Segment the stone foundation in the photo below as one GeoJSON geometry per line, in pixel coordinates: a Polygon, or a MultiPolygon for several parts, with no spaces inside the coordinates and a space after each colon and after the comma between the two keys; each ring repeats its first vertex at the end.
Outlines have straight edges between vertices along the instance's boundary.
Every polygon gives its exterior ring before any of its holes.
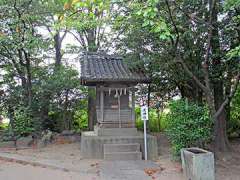
{"type": "Polygon", "coordinates": [[[96,126],[94,128],[94,133],[98,136],[138,136],[138,133],[137,128],[100,128],[96,126]]]}
{"type": "MultiPolygon", "coordinates": [[[[144,137],[142,132],[137,132],[137,134],[135,135],[113,136],[98,136],[94,131],[90,131],[88,132],[84,132],[82,133],[81,142],[81,155],[85,158],[102,159],[104,158],[104,154],[103,149],[104,144],[122,144],[135,143],[139,143],[140,145],[140,149],[142,153],[142,157],[144,158],[144,137]]],[[[155,137],[151,135],[147,135],[148,156],[149,161],[150,160],[154,160],[158,159],[158,150],[157,141],[156,137],[155,137]]]]}

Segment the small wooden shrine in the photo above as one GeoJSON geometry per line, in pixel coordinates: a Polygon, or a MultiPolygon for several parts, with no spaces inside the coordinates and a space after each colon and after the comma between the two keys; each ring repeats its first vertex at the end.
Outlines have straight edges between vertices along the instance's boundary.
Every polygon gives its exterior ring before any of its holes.
{"type": "MultiPolygon", "coordinates": [[[[90,131],[82,132],[81,141],[81,156],[85,158],[103,159],[110,160],[141,160],[144,155],[144,137],[142,132],[138,132],[135,126],[135,94],[136,90],[135,86],[139,83],[149,83],[150,79],[141,71],[135,68],[135,69],[130,68],[121,57],[111,56],[105,54],[89,53],[84,55],[81,61],[81,84],[87,86],[91,86],[96,88],[96,102],[97,124],[94,128],[94,131],[90,131]]],[[[147,142],[149,156],[148,159],[157,159],[158,154],[156,137],[149,135],[147,137],[147,142]]]]}
{"type": "Polygon", "coordinates": [[[105,55],[101,54],[86,54],[83,58],[81,62],[81,84],[88,86],[96,86],[96,103],[97,119],[97,123],[99,127],[108,128],[131,128],[135,127],[135,94],[136,88],[133,88],[139,83],[149,83],[150,80],[142,71],[134,69],[129,68],[121,57],[105,55]]]}

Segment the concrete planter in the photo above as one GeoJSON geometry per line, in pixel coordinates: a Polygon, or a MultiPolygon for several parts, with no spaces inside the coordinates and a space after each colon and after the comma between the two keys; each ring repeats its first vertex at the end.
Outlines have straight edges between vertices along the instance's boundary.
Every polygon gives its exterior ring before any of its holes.
{"type": "Polygon", "coordinates": [[[197,148],[185,148],[181,150],[181,154],[182,166],[184,174],[185,175],[187,180],[215,180],[214,160],[214,156],[212,152],[207,151],[203,149],[197,148]]]}

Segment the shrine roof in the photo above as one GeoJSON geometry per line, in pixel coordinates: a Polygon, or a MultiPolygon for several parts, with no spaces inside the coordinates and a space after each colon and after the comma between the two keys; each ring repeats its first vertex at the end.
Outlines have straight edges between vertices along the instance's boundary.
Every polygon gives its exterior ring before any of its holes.
{"type": "Polygon", "coordinates": [[[114,55],[110,55],[95,53],[88,53],[83,55],[83,57],[80,62],[81,72],[80,79],[81,77],[81,83],[86,85],[90,84],[105,83],[114,83],[118,82],[127,83],[149,83],[150,79],[144,72],[141,68],[130,68],[128,64],[124,61],[122,57],[119,57],[114,55]]]}

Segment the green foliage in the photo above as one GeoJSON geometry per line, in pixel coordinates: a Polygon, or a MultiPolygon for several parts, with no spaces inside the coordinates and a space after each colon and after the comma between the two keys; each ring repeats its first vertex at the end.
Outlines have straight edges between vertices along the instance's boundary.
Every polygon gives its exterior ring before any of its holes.
{"type": "Polygon", "coordinates": [[[78,131],[78,130],[83,131],[81,130],[86,130],[88,126],[88,117],[87,110],[85,109],[78,109],[80,110],[76,110],[74,113],[74,121],[73,126],[74,124],[74,129],[78,131]]]}
{"type": "MultiPolygon", "coordinates": [[[[167,124],[166,117],[166,113],[163,112],[159,113],[159,117],[158,118],[157,110],[152,108],[150,108],[149,111],[149,119],[148,123],[149,131],[152,132],[157,132],[164,131],[166,128],[167,124]]],[[[141,119],[141,112],[140,107],[136,107],[135,111],[136,115],[136,125],[137,129],[142,130],[143,130],[143,121],[141,119]]]]}
{"type": "Polygon", "coordinates": [[[31,115],[30,116],[29,110],[23,107],[19,107],[19,108],[15,110],[12,124],[11,125],[12,130],[15,136],[17,137],[21,136],[25,136],[29,135],[34,131],[34,127],[31,115]]]}
{"type": "Polygon", "coordinates": [[[231,106],[230,120],[228,123],[227,121],[228,125],[228,134],[231,136],[240,136],[240,89],[238,89],[236,93],[234,98],[233,98],[231,106]]]}
{"type": "Polygon", "coordinates": [[[173,155],[177,157],[180,153],[180,149],[193,146],[198,146],[202,147],[210,141],[212,127],[212,123],[208,116],[208,112],[206,107],[202,107],[192,103],[188,103],[181,99],[182,100],[172,101],[169,106],[170,110],[169,114],[167,115],[167,119],[168,123],[166,132],[170,140],[172,145],[173,155]]]}
{"type": "Polygon", "coordinates": [[[227,0],[223,3],[225,3],[225,9],[227,10],[231,9],[238,8],[240,7],[240,0],[227,0]]]}
{"type": "Polygon", "coordinates": [[[240,46],[238,46],[228,52],[227,56],[231,59],[232,58],[238,58],[240,55],[240,46]]]}
{"type": "Polygon", "coordinates": [[[61,17],[62,19],[58,26],[65,26],[69,29],[76,31],[75,36],[76,40],[82,45],[78,49],[90,51],[95,52],[100,49],[98,48],[109,46],[108,43],[110,42],[111,36],[106,36],[105,29],[108,25],[109,28],[111,23],[111,15],[110,11],[112,8],[112,4],[110,0],[98,1],[100,0],[93,0],[95,1],[89,0],[83,1],[77,0],[71,1],[73,0],[65,0],[64,7],[64,13],[61,17]]]}
{"type": "Polygon", "coordinates": [[[8,126],[9,125],[5,123],[1,123],[3,124],[0,124],[0,130],[6,130],[8,126]]]}
{"type": "Polygon", "coordinates": [[[80,101],[77,107],[74,112],[73,117],[73,129],[76,131],[82,131],[87,129],[88,127],[88,120],[87,103],[87,99],[82,99],[84,100],[80,101]]]}
{"type": "MultiPolygon", "coordinates": [[[[209,34],[208,22],[209,10],[209,1],[192,1],[188,0],[174,1],[149,0],[143,1],[138,0],[130,1],[116,0],[112,1],[90,0],[41,0],[37,1],[21,0],[16,1],[0,0],[0,66],[1,70],[0,77],[0,87],[4,94],[0,93],[0,109],[10,115],[9,109],[13,109],[16,126],[16,133],[22,135],[30,133],[38,122],[40,130],[47,128],[57,131],[65,129],[76,128],[84,129],[87,125],[86,106],[80,106],[82,99],[86,98],[84,88],[80,86],[78,73],[69,67],[49,65],[48,60],[53,61],[55,47],[59,47],[63,57],[64,53],[62,41],[66,34],[63,30],[74,35],[79,44],[78,52],[80,55],[82,50],[97,51],[107,47],[107,43],[111,45],[110,51],[115,53],[115,47],[118,53],[128,57],[130,64],[140,70],[147,70],[153,80],[152,91],[160,92],[161,96],[171,96],[178,88],[184,97],[188,97],[196,101],[205,97],[198,97],[194,91],[205,96],[189,77],[178,62],[180,58],[200,81],[204,80],[202,66],[206,52],[207,35],[209,34]],[[18,104],[25,108],[21,109],[18,104]],[[59,32],[60,37],[56,36],[59,32]]],[[[239,0],[227,0],[218,4],[216,10],[216,15],[224,15],[212,24],[218,27],[213,29],[222,31],[213,34],[213,39],[220,44],[211,43],[217,48],[211,47],[210,60],[208,71],[210,82],[222,81],[225,87],[228,78],[231,83],[232,77],[224,78],[230,74],[235,75],[239,70],[237,59],[240,53],[239,42],[239,0]],[[215,66],[214,59],[219,59],[221,66],[215,66]]],[[[202,121],[206,120],[207,113],[194,105],[189,105],[191,112],[185,110],[180,103],[181,114],[173,106],[169,118],[174,117],[173,122],[177,121],[178,128],[187,128],[186,124],[182,126],[179,119],[193,123],[194,128],[198,126],[192,122],[195,117],[200,126],[202,121]]],[[[158,118],[157,109],[150,109],[149,116],[149,123],[150,131],[160,131],[170,124],[166,124],[166,116],[163,112],[158,118]],[[161,123],[159,129],[159,119],[161,123]]],[[[239,129],[238,100],[235,97],[229,128],[231,132],[239,129]]],[[[140,118],[140,109],[136,109],[137,115],[137,127],[142,129],[142,122],[140,118]]],[[[191,138],[188,142],[192,141],[202,134],[197,131],[194,139],[191,133],[191,138]]],[[[181,135],[180,130],[176,131],[181,135]]],[[[176,134],[176,139],[180,138],[176,134]]],[[[223,87],[224,90],[229,88],[223,87]]]]}
{"type": "MultiPolygon", "coordinates": [[[[77,71],[69,67],[60,66],[56,68],[53,66],[49,66],[43,69],[39,69],[36,73],[36,77],[38,80],[33,87],[35,91],[34,101],[33,108],[36,113],[40,107],[40,111],[47,113],[49,114],[45,114],[45,117],[41,117],[42,125],[43,129],[49,128],[54,131],[60,132],[65,129],[71,129],[73,125],[74,119],[73,117],[75,112],[78,108],[79,103],[82,101],[81,98],[83,95],[85,90],[84,87],[81,87],[79,82],[78,73],[77,71]]],[[[38,114],[35,115],[38,116],[38,114]]]]}
{"type": "Polygon", "coordinates": [[[136,120],[136,125],[137,129],[142,130],[143,130],[143,121],[141,119],[141,111],[140,107],[136,107],[135,110],[135,114],[136,118],[135,116],[136,120]]]}
{"type": "Polygon", "coordinates": [[[161,13],[159,8],[158,7],[160,2],[158,1],[160,0],[147,0],[147,2],[146,3],[142,3],[140,0],[138,4],[137,2],[136,4],[137,0],[133,6],[134,15],[143,20],[142,26],[143,28],[147,28],[152,32],[158,35],[160,39],[167,39],[170,37],[171,33],[170,34],[170,29],[167,24],[164,18],[163,19],[159,13],[161,13]]]}
{"type": "MultiPolygon", "coordinates": [[[[9,107],[11,107],[16,115],[20,113],[19,118],[16,119],[16,126],[21,125],[15,132],[20,135],[28,133],[21,127],[28,124],[30,117],[33,123],[35,131],[39,132],[45,129],[49,129],[53,131],[60,132],[65,129],[71,129],[73,125],[73,115],[76,109],[78,109],[78,105],[81,100],[84,96],[84,88],[80,86],[78,75],[78,72],[69,67],[60,66],[56,68],[52,65],[47,66],[37,67],[32,69],[32,77],[33,81],[32,86],[32,101],[31,106],[27,106],[28,111],[18,110],[19,108],[18,104],[21,103],[24,108],[25,98],[24,90],[21,85],[13,83],[12,85],[8,82],[9,87],[4,91],[7,92],[6,96],[0,97],[1,108],[6,112],[8,111],[9,107]],[[24,124],[22,116],[24,116],[23,112],[27,112],[26,122],[27,124],[24,124]],[[17,119],[21,119],[19,123],[17,119]]],[[[6,73],[4,77],[7,80],[8,73],[6,73]]],[[[26,131],[30,131],[27,128],[26,131]]]]}
{"type": "MultiPolygon", "coordinates": [[[[239,13],[240,5],[240,0],[226,0],[224,4],[224,8],[227,13],[228,11],[232,13],[232,16],[230,20],[227,28],[228,32],[234,32],[234,27],[238,27],[240,23],[240,17],[239,13]]],[[[240,54],[240,48],[239,41],[234,41],[234,38],[231,43],[233,44],[233,45],[229,51],[228,50],[227,57],[230,59],[235,58],[239,58],[240,54]]]]}

